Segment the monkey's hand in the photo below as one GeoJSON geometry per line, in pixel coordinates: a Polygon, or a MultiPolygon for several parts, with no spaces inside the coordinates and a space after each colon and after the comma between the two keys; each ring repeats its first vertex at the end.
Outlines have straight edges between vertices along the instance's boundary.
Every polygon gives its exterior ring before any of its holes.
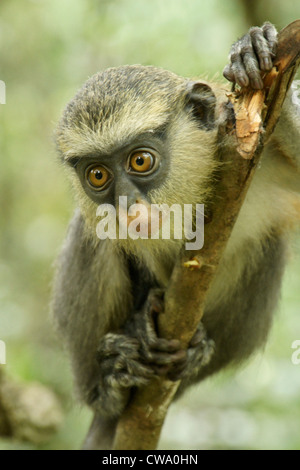
{"type": "Polygon", "coordinates": [[[155,332],[155,316],[163,309],[162,292],[157,290],[152,290],[141,312],[134,313],[124,326],[122,333],[108,333],[101,339],[97,354],[97,358],[100,368],[97,385],[93,392],[92,405],[102,414],[106,414],[111,417],[120,415],[128,403],[132,390],[146,384],[156,375],[163,375],[173,367],[180,366],[186,357],[186,352],[180,349],[180,342],[176,340],[169,340],[158,338],[155,332]]]}
{"type": "Polygon", "coordinates": [[[166,375],[169,379],[174,381],[183,379],[192,380],[192,378],[197,376],[199,371],[204,365],[208,364],[214,352],[214,341],[208,339],[204,325],[200,323],[197,330],[190,343],[188,349],[181,349],[180,341],[175,339],[169,340],[157,337],[156,318],[159,313],[163,312],[164,308],[163,297],[163,291],[159,289],[154,289],[150,291],[144,310],[136,314],[136,318],[129,326],[132,335],[136,335],[141,345],[141,356],[144,363],[149,364],[157,375],[166,375]]]}
{"type": "Polygon", "coordinates": [[[277,45],[277,32],[274,26],[267,21],[262,27],[254,27],[250,28],[249,32],[232,45],[229,56],[230,63],[223,69],[223,74],[226,79],[243,87],[250,86],[255,89],[263,89],[263,82],[261,76],[261,72],[268,72],[272,67],[277,45]]]}
{"type": "Polygon", "coordinates": [[[154,373],[150,366],[142,363],[139,351],[140,345],[137,339],[123,334],[108,333],[101,339],[96,357],[100,367],[100,373],[97,386],[94,392],[93,406],[102,414],[106,414],[111,417],[120,415],[125,407],[130,397],[130,390],[134,387],[139,387],[146,384],[153,377],[154,373]]]}
{"type": "Polygon", "coordinates": [[[165,375],[172,370],[182,367],[186,359],[186,351],[181,348],[180,341],[176,339],[167,340],[169,339],[160,338],[157,334],[157,329],[156,320],[159,313],[163,312],[164,308],[164,300],[163,302],[164,292],[162,289],[152,289],[149,293],[147,300],[142,310],[134,314],[132,318],[125,326],[125,330],[139,341],[140,347],[140,354],[143,364],[150,366],[155,375],[165,375]]]}

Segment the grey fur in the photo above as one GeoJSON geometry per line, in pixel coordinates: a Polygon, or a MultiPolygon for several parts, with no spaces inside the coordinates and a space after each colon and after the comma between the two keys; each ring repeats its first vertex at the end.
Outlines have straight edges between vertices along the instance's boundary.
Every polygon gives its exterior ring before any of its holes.
{"type": "MultiPolygon", "coordinates": [[[[71,358],[78,398],[94,409],[95,417],[84,448],[110,448],[117,419],[135,390],[154,376],[165,374],[172,380],[182,379],[178,396],[189,386],[229,365],[239,363],[265,344],[279,297],[291,225],[299,220],[299,168],[300,122],[297,101],[289,94],[274,136],[265,149],[261,167],[256,174],[230,239],[213,284],[208,294],[203,320],[187,351],[182,351],[178,340],[167,340],[157,337],[155,317],[163,308],[163,293],[183,242],[163,240],[144,240],[133,242],[110,240],[101,241],[96,238],[94,220],[97,203],[105,202],[116,203],[118,195],[127,195],[132,201],[179,203],[208,203],[213,195],[215,179],[219,169],[215,156],[218,152],[217,135],[227,100],[225,89],[217,85],[190,81],[154,67],[130,66],[109,70],[92,77],[66,108],[56,133],[58,149],[72,179],[80,209],[76,211],[58,262],[53,292],[52,311],[61,339],[71,358]],[[161,159],[158,172],[141,179],[126,174],[123,163],[132,149],[140,146],[144,137],[148,146],[156,146],[161,159]],[[85,162],[104,161],[115,175],[110,190],[96,192],[85,187],[85,162]]],[[[266,67],[275,47],[276,35],[272,26],[268,24],[261,28],[253,28],[232,49],[231,65],[227,67],[225,75],[231,80],[250,81],[254,87],[259,88],[259,62],[266,67]],[[243,65],[245,50],[250,55],[243,65]],[[252,68],[256,53],[261,55],[252,68]],[[255,54],[249,50],[249,44],[254,46],[255,54]]]]}

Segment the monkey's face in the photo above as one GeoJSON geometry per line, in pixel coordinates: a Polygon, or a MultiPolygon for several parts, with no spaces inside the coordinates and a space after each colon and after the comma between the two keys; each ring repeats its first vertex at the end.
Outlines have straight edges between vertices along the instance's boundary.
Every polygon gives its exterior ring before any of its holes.
{"type": "MultiPolygon", "coordinates": [[[[109,205],[116,209],[117,225],[124,223],[128,226],[134,218],[129,208],[136,204],[143,204],[146,210],[144,214],[146,229],[149,233],[151,225],[151,205],[156,204],[178,205],[188,204],[205,203],[210,190],[209,182],[215,166],[214,157],[217,131],[214,120],[215,96],[207,84],[196,82],[192,83],[169,72],[151,67],[129,66],[108,70],[91,78],[68,105],[56,132],[57,145],[63,160],[69,169],[77,198],[88,225],[95,233],[98,221],[96,212],[100,206],[109,205]],[[126,198],[127,207],[123,204],[126,198]]],[[[139,221],[143,225],[143,217],[139,213],[139,221]]]]}

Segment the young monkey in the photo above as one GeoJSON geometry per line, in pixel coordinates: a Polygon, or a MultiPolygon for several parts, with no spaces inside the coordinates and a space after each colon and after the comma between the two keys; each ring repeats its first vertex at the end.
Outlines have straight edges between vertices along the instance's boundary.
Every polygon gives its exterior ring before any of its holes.
{"type": "MultiPolygon", "coordinates": [[[[156,375],[164,374],[172,380],[181,380],[178,396],[189,386],[228,365],[240,362],[265,343],[278,300],[290,233],[299,220],[300,210],[299,150],[300,146],[300,105],[295,84],[288,95],[276,129],[264,150],[261,165],[257,170],[207,298],[203,319],[187,351],[181,349],[179,339],[168,340],[158,337],[155,326],[155,317],[163,308],[163,292],[167,285],[175,262],[183,246],[183,240],[119,239],[98,239],[96,231],[97,222],[96,211],[100,204],[110,204],[119,210],[119,196],[126,196],[130,205],[139,202],[147,207],[151,204],[207,204],[217,195],[214,191],[216,175],[220,170],[216,155],[221,144],[218,129],[224,119],[223,109],[227,99],[225,86],[199,81],[192,81],[155,67],[123,66],[98,73],[87,81],[66,108],[56,131],[57,148],[73,185],[78,207],[72,220],[58,263],[53,292],[52,311],[64,345],[70,354],[77,392],[80,399],[94,409],[95,417],[85,443],[85,449],[101,449],[110,448],[118,418],[135,390],[156,375]]],[[[276,50],[277,34],[273,25],[266,23],[260,28],[253,28],[232,46],[229,65],[225,66],[224,75],[231,82],[257,89],[262,87],[261,73],[270,70],[276,50]]]]}

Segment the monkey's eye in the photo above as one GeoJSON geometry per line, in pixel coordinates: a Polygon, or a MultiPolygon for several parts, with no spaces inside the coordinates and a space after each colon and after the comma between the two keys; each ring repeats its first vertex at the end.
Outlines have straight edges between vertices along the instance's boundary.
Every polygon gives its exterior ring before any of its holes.
{"type": "Polygon", "coordinates": [[[141,150],[135,152],[130,156],[129,161],[129,170],[133,171],[134,172],[144,173],[149,171],[153,169],[155,161],[154,157],[150,152],[141,150]]]}
{"type": "Polygon", "coordinates": [[[89,166],[86,171],[86,179],[90,186],[94,189],[99,189],[97,190],[103,189],[106,187],[111,178],[111,176],[108,170],[102,166],[98,165],[92,165],[94,166],[89,166]]]}

